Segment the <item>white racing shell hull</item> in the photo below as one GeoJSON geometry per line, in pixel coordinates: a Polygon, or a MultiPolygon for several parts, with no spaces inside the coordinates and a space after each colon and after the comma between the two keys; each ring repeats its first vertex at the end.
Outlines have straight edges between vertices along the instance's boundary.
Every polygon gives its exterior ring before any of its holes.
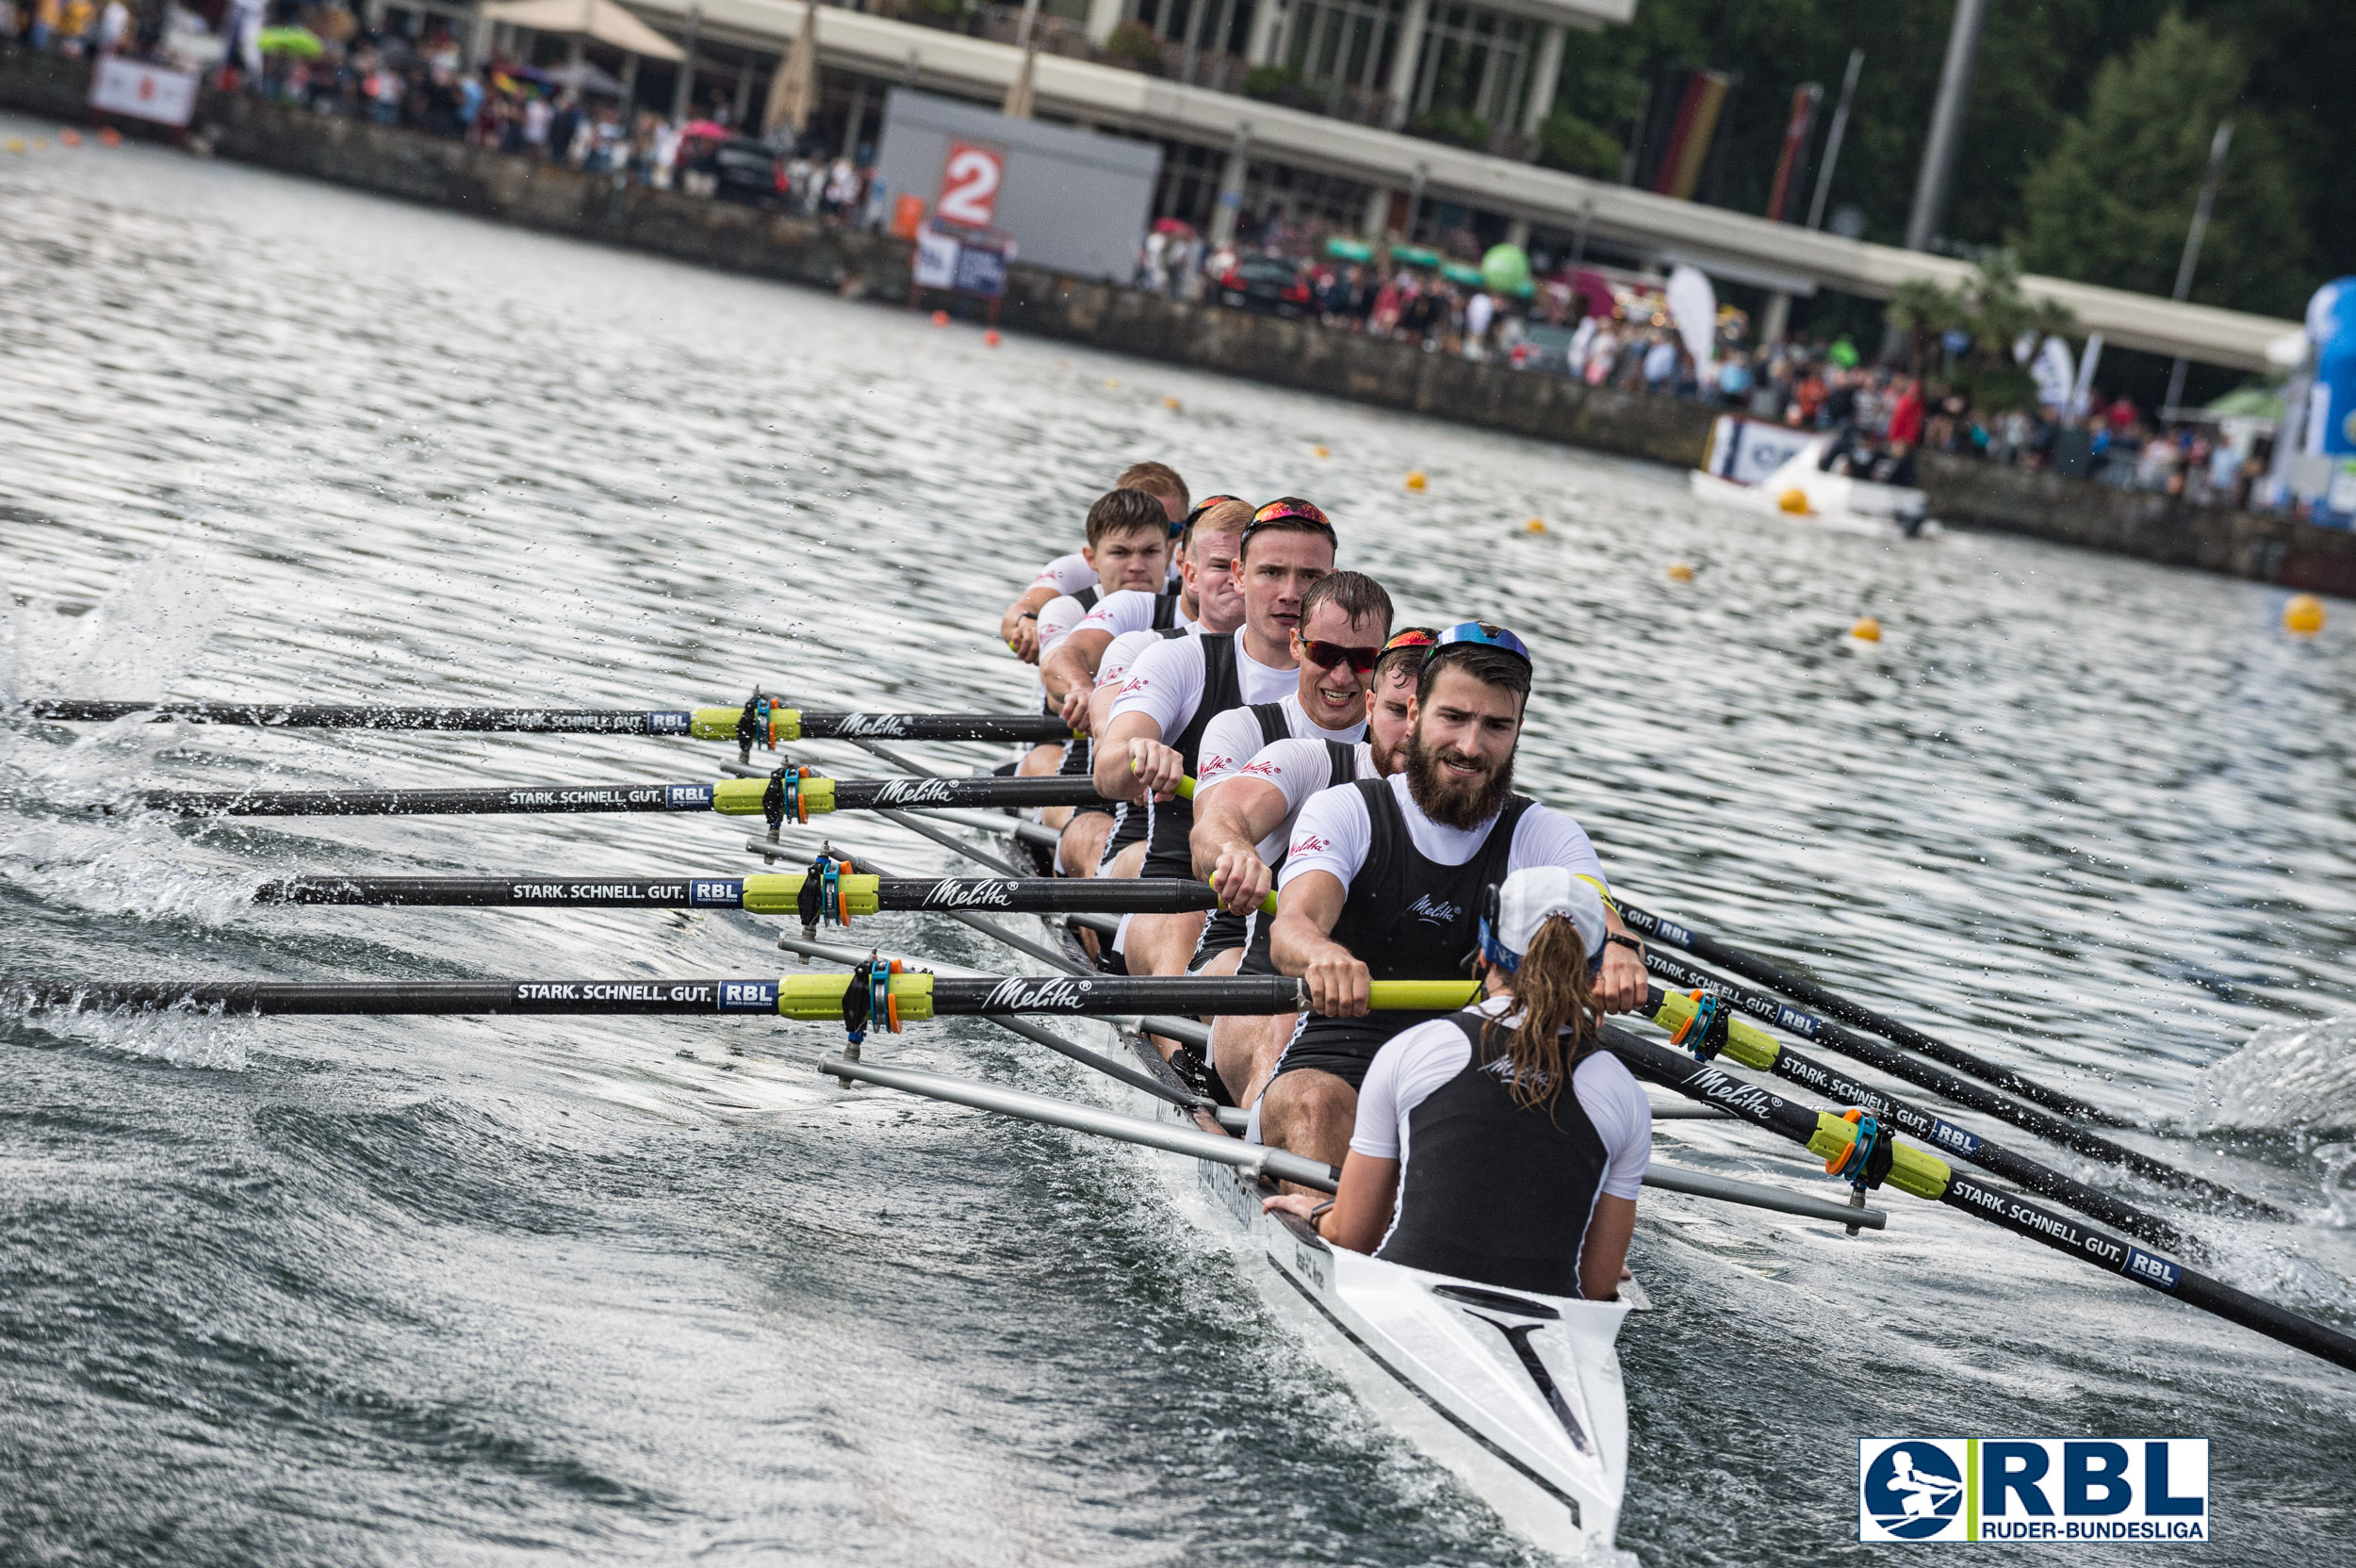
{"type": "MultiPolygon", "coordinates": [[[[1453,1474],[1513,1530],[1549,1554],[1573,1559],[1612,1544],[1627,1478],[1628,1426],[1616,1336],[1628,1311],[1647,1304],[1631,1281],[1619,1302],[1598,1303],[1498,1289],[1415,1270],[1331,1247],[1293,1217],[1262,1215],[1257,1179],[1212,1161],[1194,1161],[1198,1216],[1241,1246],[1262,1298],[1381,1422],[1453,1474]]],[[[1104,1023],[1100,1048],[1133,1058],[1175,1086],[1176,1080],[1139,1036],[1104,1023]]],[[[1207,1123],[1135,1090],[1116,1090],[1165,1120],[1203,1129],[1207,1123]]]]}

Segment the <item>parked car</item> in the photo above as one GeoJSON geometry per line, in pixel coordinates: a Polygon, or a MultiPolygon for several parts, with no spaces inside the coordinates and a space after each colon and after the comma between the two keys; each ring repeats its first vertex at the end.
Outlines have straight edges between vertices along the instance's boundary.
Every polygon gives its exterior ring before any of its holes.
{"type": "Polygon", "coordinates": [[[1254,256],[1239,259],[1235,266],[1214,280],[1219,303],[1294,318],[1305,316],[1311,308],[1312,291],[1295,263],[1277,256],[1254,256]]]}
{"type": "Polygon", "coordinates": [[[716,199],[769,206],[780,205],[791,188],[785,158],[765,141],[748,138],[732,137],[707,140],[697,138],[685,150],[682,165],[686,170],[713,177],[712,194],[716,199]]]}

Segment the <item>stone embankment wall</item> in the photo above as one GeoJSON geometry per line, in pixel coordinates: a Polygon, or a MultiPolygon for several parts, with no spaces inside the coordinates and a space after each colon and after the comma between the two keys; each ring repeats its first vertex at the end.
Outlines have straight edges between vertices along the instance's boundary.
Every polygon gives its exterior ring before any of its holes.
{"type": "MultiPolygon", "coordinates": [[[[860,297],[900,301],[908,289],[911,247],[908,243],[734,204],[687,198],[450,141],[236,96],[208,93],[199,106],[193,141],[216,155],[550,232],[860,297]]],[[[1705,452],[1711,415],[1700,408],[1424,351],[1420,347],[1158,297],[1018,265],[1001,318],[1007,329],[1676,466],[1695,466],[1705,452]]],[[[1922,473],[1934,514],[1944,520],[2291,586],[2356,596],[2356,534],[1926,453],[1922,473]]],[[[0,106],[71,122],[84,119],[89,67],[58,57],[0,50],[0,106]]]]}

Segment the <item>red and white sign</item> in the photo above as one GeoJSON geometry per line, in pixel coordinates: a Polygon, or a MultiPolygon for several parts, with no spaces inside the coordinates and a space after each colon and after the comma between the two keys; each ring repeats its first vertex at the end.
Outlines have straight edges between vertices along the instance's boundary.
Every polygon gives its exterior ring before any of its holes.
{"type": "Polygon", "coordinates": [[[994,149],[968,142],[952,142],[948,149],[934,216],[941,221],[986,229],[991,225],[1004,174],[1004,155],[994,149]]]}
{"type": "Polygon", "coordinates": [[[92,77],[90,104],[97,110],[184,128],[191,120],[197,97],[198,74],[110,56],[102,57],[92,77]]]}

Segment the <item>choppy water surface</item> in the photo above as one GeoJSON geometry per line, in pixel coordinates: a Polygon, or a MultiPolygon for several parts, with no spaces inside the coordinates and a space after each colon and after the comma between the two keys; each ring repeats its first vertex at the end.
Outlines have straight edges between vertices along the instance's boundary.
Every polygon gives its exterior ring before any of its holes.
{"type": "MultiPolygon", "coordinates": [[[[735,701],[757,679],[823,704],[1013,709],[1025,677],[991,642],[996,614],[1124,463],[1163,457],[1203,491],[1313,496],[1414,618],[1499,617],[1532,636],[1543,661],[1523,780],[1579,814],[1642,902],[1744,939],[2148,1123],[2129,1140],[2299,1210],[2288,1226],[2193,1216],[2228,1276],[2346,1326],[2356,1088],[2343,956],[2355,923],[2348,628],[2293,643],[2266,589],[1994,537],[1908,547],[1699,511],[1677,475],[1020,339],[988,350],[974,332],[147,150],[83,148],[0,161],[0,550],[14,693],[639,706],[735,701]],[[1867,611],[1889,631],[1877,648],[1841,635],[1867,611]]],[[[699,1021],[11,1021],[0,1026],[0,1559],[16,1561],[1486,1562],[1519,1554],[1445,1478],[1375,1429],[1273,1324],[1150,1157],[891,1099],[838,1101],[794,1058],[826,1037],[699,1021]]],[[[2344,1550],[2356,1462],[2356,1380],[2043,1250],[1894,1194],[1879,1237],[1650,1197],[1635,1255],[1661,1305],[1624,1337],[1637,1436],[1624,1544],[1649,1565],[1852,1560],[1855,1436],[1885,1433],[2194,1433],[2216,1439],[2217,1561],[2319,1561],[2344,1550]]],[[[769,927],[747,917],[253,909],[252,886],[286,871],[728,872],[744,833],[719,819],[493,818],[196,826],[86,810],[140,785],[694,779],[718,753],[680,742],[16,727],[0,733],[0,931],[10,972],[282,976],[663,975],[775,972],[769,927]]],[[[1065,1064],[963,1024],[887,1045],[894,1057],[1091,1094],[1065,1064]]],[[[1674,1126],[1664,1154],[1797,1184],[1807,1169],[1752,1136],[1674,1126]]],[[[962,930],[887,917],[876,939],[977,966],[1008,960],[962,930]]],[[[950,862],[890,828],[839,823],[839,838],[914,868],[950,862]]]]}

